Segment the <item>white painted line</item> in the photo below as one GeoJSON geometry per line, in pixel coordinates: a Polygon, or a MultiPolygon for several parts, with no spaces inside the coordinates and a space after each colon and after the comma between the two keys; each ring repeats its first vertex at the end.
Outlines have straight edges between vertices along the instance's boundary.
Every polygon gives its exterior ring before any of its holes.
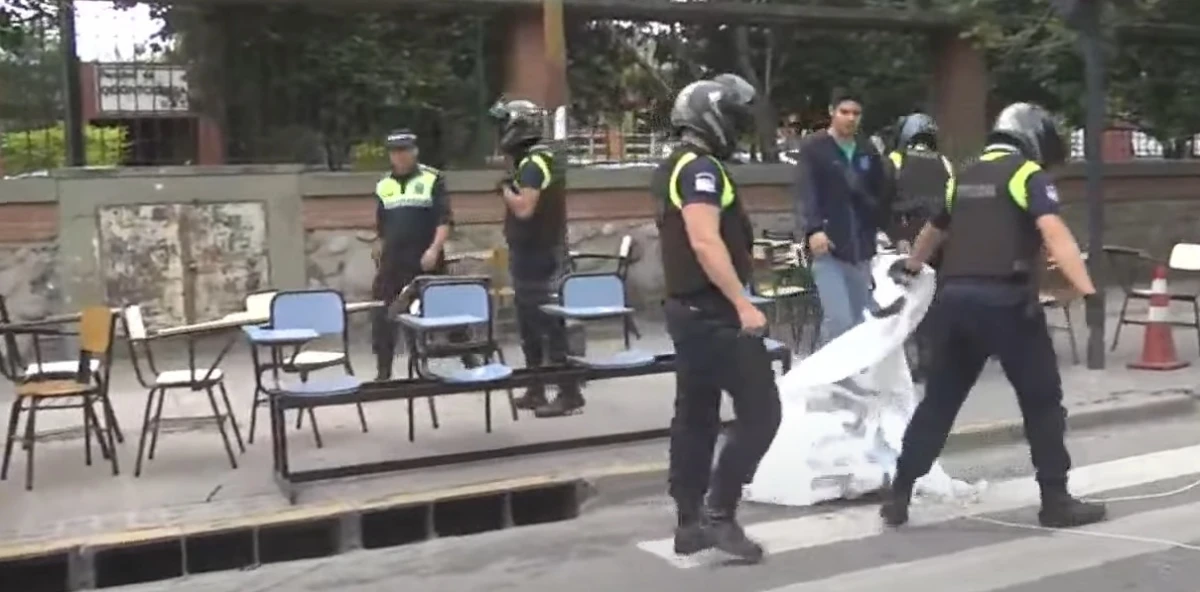
{"type": "MultiPolygon", "coordinates": [[[[882,534],[885,528],[880,521],[877,505],[850,508],[833,512],[753,524],[746,528],[748,535],[758,540],[773,554],[861,539],[882,534]]],[[[1125,458],[1076,468],[1070,475],[1072,493],[1082,496],[1183,476],[1200,472],[1200,445],[1125,458]]],[[[913,504],[911,523],[915,525],[939,523],[965,516],[1008,511],[1040,503],[1038,487],[1030,476],[989,485],[977,502],[966,505],[940,504],[913,504]]],[[[710,552],[687,557],[674,555],[672,538],[638,542],[638,548],[661,558],[679,569],[689,569],[711,563],[713,556],[710,552]]]]}
{"type": "Polygon", "coordinates": [[[1072,531],[973,548],[965,551],[902,563],[894,563],[842,574],[821,580],[788,585],[765,592],[877,592],[881,590],[896,592],[951,590],[955,592],[990,592],[1007,589],[1058,575],[1092,569],[1117,561],[1176,548],[1171,543],[1200,539],[1200,502],[1140,514],[1072,531]]]}

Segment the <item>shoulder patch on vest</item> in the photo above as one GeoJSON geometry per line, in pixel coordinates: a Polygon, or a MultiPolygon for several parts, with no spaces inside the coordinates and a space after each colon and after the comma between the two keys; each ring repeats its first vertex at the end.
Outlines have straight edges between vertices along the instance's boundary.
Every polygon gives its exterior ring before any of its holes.
{"type": "Polygon", "coordinates": [[[1056,186],[1052,184],[1048,184],[1045,189],[1046,196],[1053,202],[1058,203],[1060,198],[1056,186]]]}
{"type": "Polygon", "coordinates": [[[708,172],[699,172],[694,177],[694,190],[699,193],[717,193],[717,184],[715,174],[708,172]]]}

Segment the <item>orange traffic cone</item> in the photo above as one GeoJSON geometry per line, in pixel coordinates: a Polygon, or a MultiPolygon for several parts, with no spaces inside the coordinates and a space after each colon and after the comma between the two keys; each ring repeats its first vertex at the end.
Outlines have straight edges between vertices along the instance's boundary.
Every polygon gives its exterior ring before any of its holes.
{"type": "Polygon", "coordinates": [[[1128,368],[1152,370],[1174,370],[1188,366],[1189,362],[1178,360],[1174,346],[1171,326],[1168,321],[1170,300],[1167,288],[1167,266],[1159,265],[1155,270],[1154,277],[1152,281],[1147,322],[1145,326],[1143,347],[1140,360],[1128,364],[1128,368]]]}

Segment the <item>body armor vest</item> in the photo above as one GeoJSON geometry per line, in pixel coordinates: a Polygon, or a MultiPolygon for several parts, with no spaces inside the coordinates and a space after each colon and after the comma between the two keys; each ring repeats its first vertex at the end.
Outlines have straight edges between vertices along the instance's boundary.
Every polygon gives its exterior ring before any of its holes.
{"type": "Polygon", "coordinates": [[[956,178],[956,188],[948,204],[952,215],[948,239],[944,247],[940,274],[945,278],[986,278],[1020,282],[1033,281],[1039,263],[1042,240],[1034,221],[1028,213],[1027,182],[1031,175],[1041,170],[1040,166],[1014,153],[992,151],[966,168],[956,178]]]}
{"type": "Polygon", "coordinates": [[[900,152],[893,152],[888,156],[897,172],[896,179],[898,198],[893,208],[895,214],[914,218],[923,221],[928,219],[939,211],[946,198],[948,184],[953,177],[952,166],[944,156],[932,150],[916,148],[900,152]]]}
{"type": "Polygon", "coordinates": [[[690,146],[681,146],[657,167],[650,189],[657,203],[657,223],[660,233],[662,261],[667,293],[674,298],[687,298],[717,291],[700,265],[688,239],[682,215],[683,204],[678,177],[685,166],[697,158],[711,158],[721,172],[725,189],[721,200],[720,235],[727,248],[740,282],[744,285],[750,281],[752,274],[752,251],[753,231],[751,222],[736,192],[736,188],[719,160],[690,146]]]}
{"type": "Polygon", "coordinates": [[[523,220],[516,217],[510,210],[506,211],[504,225],[505,236],[510,248],[531,249],[547,249],[564,245],[566,238],[566,176],[559,158],[547,146],[540,145],[532,147],[525,157],[518,162],[514,170],[514,174],[530,162],[541,169],[545,181],[540,189],[541,193],[531,217],[523,220]]]}

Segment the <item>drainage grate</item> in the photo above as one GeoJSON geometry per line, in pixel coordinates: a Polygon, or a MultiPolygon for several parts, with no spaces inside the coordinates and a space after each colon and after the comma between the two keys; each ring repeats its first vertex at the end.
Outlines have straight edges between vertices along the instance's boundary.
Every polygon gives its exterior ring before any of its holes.
{"type": "Polygon", "coordinates": [[[95,550],[94,554],[95,584],[96,588],[105,588],[170,579],[184,575],[183,564],[183,549],[182,540],[177,539],[172,541],[141,544],[95,550]]]}
{"type": "Polygon", "coordinates": [[[255,565],[257,561],[255,550],[255,531],[248,529],[243,530],[200,534],[191,536],[183,540],[186,573],[191,574],[241,569],[255,565]]]}
{"type": "Polygon", "coordinates": [[[434,532],[439,536],[461,536],[480,533],[505,528],[508,524],[506,513],[508,494],[498,494],[436,502],[433,506],[433,522],[434,532]]]}
{"type": "Polygon", "coordinates": [[[258,532],[259,562],[264,564],[278,562],[325,557],[337,553],[339,545],[340,523],[339,519],[323,519],[309,522],[301,522],[272,526],[261,526],[258,532]]]}
{"type": "Polygon", "coordinates": [[[20,592],[68,592],[69,559],[66,553],[56,555],[0,561],[0,582],[20,582],[20,592]]]}
{"type": "Polygon", "coordinates": [[[579,516],[579,485],[572,483],[552,487],[512,492],[511,497],[511,507],[512,525],[517,526],[534,525],[569,520],[579,516]]]}
{"type": "Polygon", "coordinates": [[[20,592],[67,592],[167,580],[190,574],[241,569],[259,564],[325,557],[358,548],[374,549],[416,543],[438,536],[463,536],[511,527],[569,520],[578,517],[582,482],[569,482],[516,491],[498,491],[472,497],[429,501],[418,505],[357,511],[330,518],[193,534],[173,539],[96,548],[76,548],[38,557],[0,559],[0,582],[21,582],[20,592]]]}
{"type": "Polygon", "coordinates": [[[432,507],[427,505],[397,508],[364,513],[361,517],[361,525],[362,547],[366,549],[376,549],[415,543],[427,540],[433,536],[433,524],[432,507]]]}

